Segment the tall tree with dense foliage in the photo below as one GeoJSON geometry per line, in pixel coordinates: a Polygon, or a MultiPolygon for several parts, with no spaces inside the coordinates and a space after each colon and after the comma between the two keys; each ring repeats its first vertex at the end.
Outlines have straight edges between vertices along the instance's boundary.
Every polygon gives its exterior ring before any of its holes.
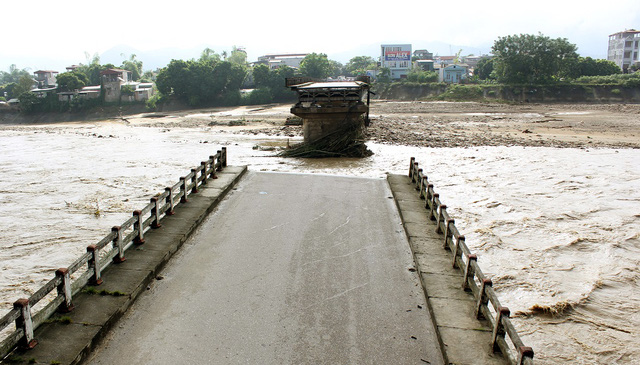
{"type": "Polygon", "coordinates": [[[520,34],[497,38],[491,50],[495,56],[494,63],[495,75],[500,82],[515,84],[543,84],[553,82],[571,76],[572,72],[578,61],[577,47],[564,38],[552,39],[543,35],[520,34]]]}
{"type": "Polygon", "coordinates": [[[35,85],[35,81],[31,76],[27,74],[21,75],[16,83],[16,86],[13,88],[12,93],[15,97],[19,97],[23,94],[28,92],[33,89],[35,85]]]}
{"type": "Polygon", "coordinates": [[[589,57],[584,58],[580,57],[578,63],[577,72],[577,76],[606,76],[611,75],[618,74],[622,73],[621,69],[612,61],[601,59],[593,59],[589,57]]]}
{"type": "Polygon", "coordinates": [[[352,76],[361,75],[365,74],[368,69],[372,69],[376,68],[377,64],[373,58],[369,56],[357,56],[350,59],[345,66],[345,69],[348,75],[352,76]]]}
{"type": "MultiPolygon", "coordinates": [[[[141,78],[142,72],[143,62],[135,58],[138,57],[134,54],[131,54],[129,59],[125,59],[120,67],[122,69],[130,71],[132,74],[132,80],[137,81],[141,78]]],[[[121,56],[125,56],[122,53],[121,56]]]]}
{"type": "Polygon", "coordinates": [[[0,71],[0,85],[4,85],[12,83],[18,83],[21,77],[25,75],[31,77],[30,72],[25,69],[18,69],[16,65],[12,64],[9,68],[9,72],[0,71]]]}
{"type": "Polygon", "coordinates": [[[267,102],[276,101],[282,101],[291,100],[295,95],[289,88],[285,87],[285,79],[294,76],[295,71],[293,68],[286,66],[282,66],[274,70],[270,70],[268,66],[264,65],[256,65],[252,71],[254,82],[257,89],[262,91],[262,95],[267,95],[267,102]]]}
{"type": "Polygon", "coordinates": [[[494,69],[494,62],[492,58],[481,58],[474,69],[474,76],[481,80],[487,80],[493,78],[492,73],[494,69]]]}
{"type": "Polygon", "coordinates": [[[87,85],[88,79],[83,73],[79,72],[66,72],[58,75],[56,79],[58,87],[58,91],[71,91],[75,90],[80,89],[87,85]]]}
{"type": "Polygon", "coordinates": [[[320,53],[311,53],[304,58],[301,63],[299,69],[300,73],[304,76],[307,76],[316,79],[322,79],[326,78],[331,74],[332,70],[332,65],[328,59],[326,54],[320,53]]]}
{"type": "Polygon", "coordinates": [[[227,59],[228,62],[241,66],[244,68],[248,68],[247,56],[247,52],[243,49],[238,48],[235,46],[233,46],[230,56],[227,59]]]}
{"type": "Polygon", "coordinates": [[[216,62],[221,61],[221,56],[218,54],[212,49],[207,47],[201,53],[201,57],[200,55],[199,61],[212,61],[216,62]]]}
{"type": "Polygon", "coordinates": [[[216,61],[206,56],[198,61],[194,60],[185,61],[181,60],[172,60],[169,65],[161,70],[157,75],[156,82],[159,91],[165,95],[172,95],[178,99],[192,106],[221,104],[229,94],[238,94],[247,71],[241,66],[227,61],[216,61]]]}

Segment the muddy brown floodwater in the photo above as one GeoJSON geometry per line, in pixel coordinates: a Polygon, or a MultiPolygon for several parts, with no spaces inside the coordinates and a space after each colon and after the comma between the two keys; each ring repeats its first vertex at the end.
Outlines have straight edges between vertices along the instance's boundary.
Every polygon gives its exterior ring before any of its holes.
{"type": "Polygon", "coordinates": [[[86,250],[87,242],[96,242],[155,194],[221,146],[229,146],[230,163],[259,171],[298,172],[383,178],[386,173],[406,173],[409,157],[415,156],[444,199],[471,249],[478,254],[483,271],[491,276],[502,303],[512,309],[515,324],[525,343],[536,350],[536,363],[635,364],[640,348],[640,315],[640,173],[640,105],[608,104],[509,104],[375,101],[372,105],[368,147],[376,154],[362,159],[299,159],[276,157],[277,149],[301,141],[301,126],[285,126],[291,104],[146,113],[116,119],[61,123],[41,115],[36,122],[23,118],[21,123],[0,122],[0,287],[0,316],[11,308],[16,298],[27,297],[50,279],[56,268],[66,266],[86,250]]]}

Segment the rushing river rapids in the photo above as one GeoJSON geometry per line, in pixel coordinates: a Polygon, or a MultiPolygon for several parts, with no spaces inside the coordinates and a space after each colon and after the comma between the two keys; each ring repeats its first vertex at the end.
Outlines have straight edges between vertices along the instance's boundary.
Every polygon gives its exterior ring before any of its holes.
{"type": "Polygon", "coordinates": [[[228,147],[230,165],[247,164],[253,170],[353,175],[383,178],[386,172],[406,174],[410,156],[415,156],[455,218],[484,271],[492,274],[502,303],[510,308],[525,343],[535,349],[537,363],[634,363],[639,352],[640,318],[637,309],[640,305],[640,168],[640,149],[568,149],[522,147],[422,148],[368,143],[375,155],[369,158],[306,160],[276,158],[273,152],[252,149],[256,145],[285,145],[286,137],[260,137],[225,133],[211,127],[175,128],[132,126],[114,123],[55,126],[4,127],[0,128],[0,307],[4,314],[18,297],[27,297],[53,276],[54,269],[66,266],[85,251],[85,247],[105,236],[112,226],[120,224],[154,195],[175,182],[222,146],[228,147]]]}

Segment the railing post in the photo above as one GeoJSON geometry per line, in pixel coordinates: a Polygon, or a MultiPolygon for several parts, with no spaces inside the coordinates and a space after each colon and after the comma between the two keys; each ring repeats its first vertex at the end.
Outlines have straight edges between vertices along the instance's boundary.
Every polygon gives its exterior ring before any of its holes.
{"type": "Polygon", "coordinates": [[[433,196],[431,195],[431,191],[433,191],[434,184],[428,184],[425,191],[426,195],[425,196],[425,209],[430,209],[430,204],[434,203],[433,202],[433,196]]]}
{"type": "Polygon", "coordinates": [[[441,204],[439,207],[439,213],[437,217],[436,223],[436,227],[435,232],[438,233],[442,233],[441,223],[443,222],[444,218],[444,210],[445,212],[447,207],[445,204],[441,204]]]}
{"type": "Polygon", "coordinates": [[[534,356],[534,352],[532,348],[527,346],[520,346],[518,349],[518,363],[519,365],[523,365],[525,361],[525,358],[528,358],[532,360],[534,356]]]}
{"type": "Polygon", "coordinates": [[[180,201],[182,203],[184,203],[188,202],[187,195],[187,185],[188,183],[186,177],[180,177],[180,181],[183,183],[180,186],[180,190],[182,194],[180,201]]]}
{"type": "Polygon", "coordinates": [[[163,225],[159,223],[160,217],[160,205],[158,199],[158,197],[152,197],[151,199],[150,197],[150,202],[155,206],[152,210],[154,219],[151,224],[150,228],[155,229],[159,228],[163,225]]]}
{"type": "Polygon", "coordinates": [[[34,337],[34,328],[31,313],[31,308],[28,299],[21,298],[17,300],[14,304],[14,309],[20,310],[20,317],[17,318],[15,322],[17,330],[22,328],[24,335],[20,341],[19,346],[24,348],[31,349],[35,347],[39,343],[34,337]]]}
{"type": "Polygon", "coordinates": [[[227,149],[226,147],[222,147],[221,150],[221,168],[227,167],[227,149]]]}
{"type": "Polygon", "coordinates": [[[142,214],[140,210],[135,210],[132,215],[136,218],[133,225],[133,229],[137,231],[136,237],[134,239],[134,243],[137,244],[142,244],[145,242],[144,237],[144,230],[143,223],[142,214]]]}
{"type": "Polygon", "coordinates": [[[498,337],[504,338],[505,332],[504,325],[502,324],[502,320],[504,317],[509,318],[510,316],[510,310],[506,307],[498,307],[497,310],[495,322],[492,334],[492,344],[493,352],[499,352],[500,350],[499,345],[498,347],[497,341],[498,337]]]}
{"type": "MultiPolygon", "coordinates": [[[[113,233],[114,231],[115,236],[112,242],[115,249],[117,247],[118,253],[113,259],[113,263],[121,263],[127,260],[124,255],[124,248],[122,234],[122,230],[120,226],[115,226],[111,228],[113,233]]],[[[134,224],[134,230],[135,228],[135,222],[134,224]]],[[[135,211],[134,214],[135,216],[135,211]]]]}
{"type": "Polygon", "coordinates": [[[202,168],[201,175],[202,181],[202,185],[206,185],[207,183],[208,174],[207,173],[207,162],[203,161],[201,163],[202,168]]]}
{"type": "Polygon", "coordinates": [[[467,261],[465,266],[464,273],[462,288],[465,290],[470,290],[470,287],[468,282],[469,278],[473,278],[475,274],[475,271],[472,262],[477,262],[477,256],[474,254],[468,254],[467,257],[467,261]]]}
{"type": "Polygon", "coordinates": [[[409,174],[408,176],[413,180],[412,178],[413,176],[413,168],[415,160],[415,157],[411,157],[410,159],[409,174]]]}
{"type": "Polygon", "coordinates": [[[455,224],[455,220],[451,218],[450,218],[448,219],[447,219],[444,232],[444,237],[443,248],[446,249],[444,250],[449,249],[448,244],[448,240],[451,235],[451,232],[450,225],[454,225],[455,224]]]}
{"type": "Polygon", "coordinates": [[[418,171],[415,181],[415,190],[420,190],[420,187],[422,183],[423,170],[421,167],[418,171]]]}
{"type": "Polygon", "coordinates": [[[427,193],[425,190],[425,189],[428,185],[428,180],[427,176],[422,176],[422,177],[419,190],[419,198],[422,199],[426,199],[427,193]]]}
{"type": "Polygon", "coordinates": [[[480,288],[477,304],[475,310],[475,314],[477,319],[483,319],[484,315],[481,310],[483,306],[487,306],[488,300],[486,293],[486,287],[492,287],[492,279],[483,279],[480,288]]]}
{"type": "Polygon", "coordinates": [[[452,267],[455,268],[457,267],[457,258],[460,254],[461,250],[461,246],[465,241],[465,237],[464,235],[460,235],[456,237],[456,241],[454,245],[452,267]]]}
{"type": "Polygon", "coordinates": [[[68,268],[59,268],[55,274],[57,277],[61,278],[62,282],[57,286],[57,292],[59,296],[63,296],[65,300],[60,306],[58,310],[61,312],[66,313],[70,312],[74,309],[74,305],[72,303],[72,294],[70,274],[68,268]]]}
{"type": "Polygon", "coordinates": [[[198,188],[197,173],[197,169],[191,169],[192,176],[191,181],[192,179],[193,186],[191,192],[193,194],[198,193],[198,188]]]}
{"type": "Polygon", "coordinates": [[[171,188],[172,187],[166,187],[164,192],[167,192],[166,202],[169,206],[166,212],[164,213],[169,216],[170,216],[175,214],[174,209],[174,205],[173,192],[171,188]]]}
{"type": "Polygon", "coordinates": [[[91,253],[91,257],[89,258],[88,263],[89,270],[93,271],[93,275],[89,280],[90,284],[97,286],[102,284],[103,280],[101,278],[101,271],[99,263],[98,251],[97,246],[92,244],[92,245],[87,246],[87,252],[91,253]]]}
{"type": "Polygon", "coordinates": [[[429,215],[430,220],[435,221],[437,218],[435,213],[437,213],[436,199],[440,198],[438,193],[434,193],[432,196],[431,200],[431,204],[430,208],[429,215]]]}
{"type": "Polygon", "coordinates": [[[213,156],[209,156],[209,158],[211,162],[211,167],[210,178],[213,179],[217,179],[216,172],[216,157],[215,155],[213,156]]]}
{"type": "Polygon", "coordinates": [[[216,155],[218,156],[218,161],[215,166],[218,171],[222,170],[223,166],[223,160],[224,158],[222,150],[218,150],[216,155]]]}
{"type": "Polygon", "coordinates": [[[419,166],[418,162],[414,162],[413,165],[413,172],[411,178],[411,182],[414,183],[416,182],[417,176],[416,176],[418,172],[419,168],[419,166]]]}

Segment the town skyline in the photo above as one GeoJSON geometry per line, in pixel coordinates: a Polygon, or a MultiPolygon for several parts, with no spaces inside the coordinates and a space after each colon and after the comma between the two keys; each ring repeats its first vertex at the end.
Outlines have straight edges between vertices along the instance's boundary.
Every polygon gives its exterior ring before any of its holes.
{"type": "Polygon", "coordinates": [[[330,59],[345,63],[352,57],[363,55],[378,57],[381,44],[412,44],[413,49],[426,49],[441,56],[455,54],[462,48],[462,54],[488,54],[496,38],[516,34],[541,34],[553,38],[564,38],[577,45],[580,56],[606,59],[608,35],[632,28],[640,29],[640,2],[628,0],[611,0],[606,7],[592,0],[563,2],[541,0],[534,6],[516,6],[506,0],[458,1],[455,9],[443,9],[440,4],[410,0],[394,11],[388,11],[380,5],[364,7],[360,4],[329,0],[322,4],[327,11],[319,12],[290,0],[283,0],[276,6],[259,2],[220,4],[187,0],[179,7],[164,1],[141,1],[136,3],[115,0],[107,7],[90,5],[78,0],[71,0],[63,7],[39,0],[6,4],[2,6],[5,14],[31,14],[35,12],[54,23],[68,17],[79,21],[66,23],[65,27],[51,26],[58,34],[51,35],[45,26],[25,25],[19,16],[8,16],[4,21],[5,29],[18,30],[19,36],[5,37],[0,52],[0,70],[7,70],[12,63],[21,68],[63,71],[66,66],[87,62],[85,54],[101,56],[101,62],[117,64],[134,52],[144,64],[144,70],[165,66],[171,58],[182,59],[197,58],[202,50],[208,47],[219,53],[230,52],[233,46],[245,47],[250,62],[267,53],[326,53],[330,59]]]}

